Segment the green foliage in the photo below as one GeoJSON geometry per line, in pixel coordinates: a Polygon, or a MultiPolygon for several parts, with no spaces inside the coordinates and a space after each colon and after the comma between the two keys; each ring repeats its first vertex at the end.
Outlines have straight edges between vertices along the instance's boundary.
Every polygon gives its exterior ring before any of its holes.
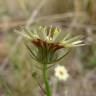
{"type": "Polygon", "coordinates": [[[90,61],[91,64],[95,66],[96,66],[96,57],[92,57],[90,61]]]}

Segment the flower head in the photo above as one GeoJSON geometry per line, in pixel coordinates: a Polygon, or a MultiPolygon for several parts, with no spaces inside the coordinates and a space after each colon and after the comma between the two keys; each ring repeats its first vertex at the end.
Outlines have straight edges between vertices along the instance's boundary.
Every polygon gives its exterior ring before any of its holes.
{"type": "Polygon", "coordinates": [[[60,80],[62,80],[66,81],[69,77],[69,75],[65,67],[60,65],[58,65],[55,69],[55,76],[60,80]]]}
{"type": "Polygon", "coordinates": [[[55,62],[53,61],[57,61],[61,59],[61,57],[62,57],[68,52],[70,48],[84,45],[82,39],[81,41],[81,36],[73,37],[70,39],[71,36],[69,32],[66,36],[65,34],[60,28],[54,27],[50,26],[52,27],[40,27],[42,26],[38,27],[32,29],[28,28],[22,31],[26,32],[24,33],[25,34],[21,33],[28,41],[27,47],[31,53],[31,57],[37,60],[38,62],[47,63],[49,64],[55,62]],[[61,56],[57,56],[57,51],[61,49],[63,49],[65,51],[63,56],[59,57],[61,56]],[[33,49],[34,45],[35,47],[33,51],[33,49]]]}
{"type": "Polygon", "coordinates": [[[40,43],[45,42],[46,44],[50,44],[50,45],[54,43],[55,44],[57,45],[58,43],[58,46],[62,46],[64,48],[68,48],[80,46],[84,45],[82,40],[80,39],[83,37],[79,36],[71,37],[71,35],[72,34],[68,33],[65,35],[64,31],[63,33],[62,30],[60,28],[54,27],[50,26],[52,27],[45,27],[47,26],[43,27],[41,26],[35,29],[34,27],[34,30],[25,29],[27,30],[23,31],[27,33],[24,33],[26,34],[20,33],[23,34],[24,38],[25,36],[26,38],[32,40],[30,41],[38,40],[36,41],[40,40],[42,42],[38,42],[40,43]]]}

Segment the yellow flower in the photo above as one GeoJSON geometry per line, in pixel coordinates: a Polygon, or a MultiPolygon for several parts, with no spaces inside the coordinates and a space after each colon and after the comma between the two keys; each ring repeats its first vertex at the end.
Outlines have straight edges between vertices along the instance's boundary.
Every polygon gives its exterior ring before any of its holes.
{"type": "Polygon", "coordinates": [[[41,27],[36,28],[38,29],[32,30],[27,29],[24,31],[23,29],[23,33],[19,33],[21,34],[26,38],[32,41],[33,40],[39,39],[41,41],[47,43],[45,44],[52,43],[53,43],[57,45],[58,43],[58,46],[61,46],[65,48],[69,48],[74,47],[81,46],[85,45],[81,39],[82,37],[81,36],[71,37],[70,33],[69,32],[66,36],[64,32],[62,32],[60,28],[55,27],[55,28],[51,26],[52,27],[45,27],[47,26],[43,27],[39,26],[41,27]]]}
{"type": "Polygon", "coordinates": [[[69,75],[65,67],[60,65],[58,65],[55,69],[55,76],[60,80],[62,80],[66,81],[69,77],[69,75]]]}
{"type": "Polygon", "coordinates": [[[40,25],[40,27],[23,29],[24,30],[20,33],[28,40],[28,43],[26,43],[27,47],[31,53],[31,57],[39,62],[43,63],[45,62],[49,64],[54,63],[56,60],[56,62],[63,58],[69,50],[73,47],[81,46],[84,45],[82,39],[81,41],[81,36],[72,37],[72,39],[70,34],[69,32],[66,36],[65,34],[60,28],[54,27],[50,26],[52,27],[45,27],[47,26],[41,27],[40,25]],[[64,53],[61,57],[60,54],[58,56],[57,53],[60,53],[56,51],[61,50],[59,49],[64,50],[64,53]],[[34,46],[34,50],[33,48],[34,46]]]}

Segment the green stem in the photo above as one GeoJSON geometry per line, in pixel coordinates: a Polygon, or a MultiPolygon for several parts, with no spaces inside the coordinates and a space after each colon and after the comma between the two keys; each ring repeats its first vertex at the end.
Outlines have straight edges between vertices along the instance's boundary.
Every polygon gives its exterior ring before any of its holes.
{"type": "Polygon", "coordinates": [[[51,93],[51,91],[48,79],[48,73],[47,64],[44,64],[43,67],[43,76],[45,85],[46,95],[48,96],[52,96],[51,93]]]}

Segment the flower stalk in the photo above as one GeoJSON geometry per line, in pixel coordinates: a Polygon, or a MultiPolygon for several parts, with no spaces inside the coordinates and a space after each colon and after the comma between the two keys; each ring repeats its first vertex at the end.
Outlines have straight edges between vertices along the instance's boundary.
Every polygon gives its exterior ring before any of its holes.
{"type": "Polygon", "coordinates": [[[51,94],[51,90],[50,85],[48,79],[48,71],[47,64],[44,64],[43,67],[43,77],[45,85],[46,95],[49,96],[53,96],[51,94]]]}

